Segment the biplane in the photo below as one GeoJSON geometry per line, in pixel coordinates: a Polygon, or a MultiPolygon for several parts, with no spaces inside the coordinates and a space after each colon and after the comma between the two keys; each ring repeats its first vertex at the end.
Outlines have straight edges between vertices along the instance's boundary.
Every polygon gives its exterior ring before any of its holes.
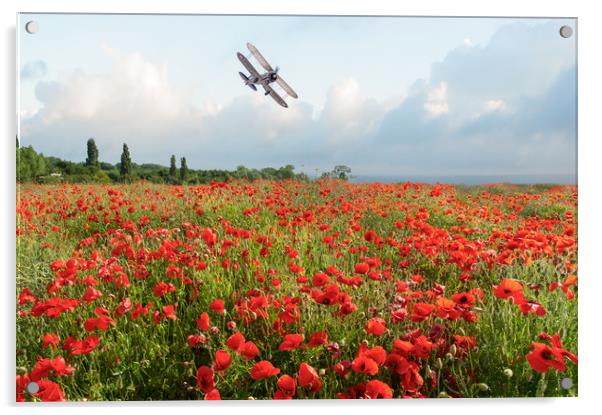
{"type": "Polygon", "coordinates": [[[245,84],[255,91],[257,91],[256,85],[261,85],[265,91],[264,95],[269,95],[281,106],[286,108],[289,106],[284,99],[289,96],[296,99],[299,97],[296,93],[282,78],[278,73],[279,67],[273,68],[254,45],[247,43],[250,54],[246,56],[237,51],[237,57],[250,74],[248,76],[241,72],[239,74],[245,84]],[[252,55],[267,72],[260,74],[249,60],[252,55]],[[275,81],[285,93],[284,98],[276,92],[276,90],[271,86],[275,81]]]}

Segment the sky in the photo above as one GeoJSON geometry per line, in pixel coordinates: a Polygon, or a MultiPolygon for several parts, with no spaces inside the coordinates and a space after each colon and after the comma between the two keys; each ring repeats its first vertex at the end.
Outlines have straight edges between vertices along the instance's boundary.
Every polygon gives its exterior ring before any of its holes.
{"type": "Polygon", "coordinates": [[[576,182],[576,36],[566,39],[558,35],[561,25],[577,26],[573,19],[263,16],[104,15],[20,14],[18,27],[19,117],[20,142],[45,154],[82,162],[86,156],[86,139],[94,137],[103,161],[118,163],[123,142],[127,142],[134,162],[168,165],[171,154],[186,157],[189,167],[197,169],[232,169],[239,165],[258,168],[291,165],[312,175],[344,163],[359,178],[460,177],[506,178],[524,181],[576,182]],[[246,42],[253,43],[299,95],[298,101],[289,97],[287,110],[263,95],[244,86],[237,73],[244,70],[236,56],[237,50],[247,55],[246,42]],[[37,21],[40,31],[31,35],[23,29],[29,20],[37,21]]]}

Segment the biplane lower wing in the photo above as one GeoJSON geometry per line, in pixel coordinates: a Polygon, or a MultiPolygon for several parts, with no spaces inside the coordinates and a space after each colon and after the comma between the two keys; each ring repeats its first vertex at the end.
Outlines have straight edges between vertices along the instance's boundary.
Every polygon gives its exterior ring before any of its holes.
{"type": "Polygon", "coordinates": [[[282,97],[278,94],[269,86],[263,85],[267,95],[269,95],[280,105],[285,108],[288,108],[288,105],[282,97]]]}
{"type": "Polygon", "coordinates": [[[279,76],[276,80],[276,81],[288,95],[296,99],[298,98],[298,96],[294,90],[279,76]]]}

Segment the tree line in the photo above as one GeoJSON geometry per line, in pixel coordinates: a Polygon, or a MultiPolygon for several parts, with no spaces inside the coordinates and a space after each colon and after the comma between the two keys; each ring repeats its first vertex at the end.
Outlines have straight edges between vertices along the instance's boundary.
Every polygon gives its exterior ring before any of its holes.
{"type": "Polygon", "coordinates": [[[198,184],[235,179],[252,180],[262,179],[271,180],[279,180],[292,179],[305,181],[310,180],[305,173],[295,173],[293,164],[278,168],[267,167],[260,169],[249,168],[241,165],[234,170],[195,170],[188,167],[186,157],[181,157],[178,167],[176,155],[171,155],[169,167],[157,164],[149,163],[138,164],[134,163],[127,144],[123,144],[120,162],[114,165],[106,162],[100,161],[98,148],[93,138],[87,139],[87,156],[84,162],[73,162],[35,152],[32,146],[20,147],[17,136],[17,182],[24,182],[55,183],[59,182],[80,183],[125,183],[140,180],[144,180],[157,183],[180,184],[198,184]]]}

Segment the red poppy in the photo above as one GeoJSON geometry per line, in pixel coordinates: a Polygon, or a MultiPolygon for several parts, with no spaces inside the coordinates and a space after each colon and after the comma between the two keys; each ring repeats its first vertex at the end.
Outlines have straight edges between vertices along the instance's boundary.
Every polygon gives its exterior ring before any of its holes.
{"type": "Polygon", "coordinates": [[[222,314],[224,312],[225,306],[224,300],[220,299],[215,299],[211,304],[210,306],[211,310],[212,310],[218,314],[222,314]]]}
{"type": "Polygon", "coordinates": [[[291,376],[286,374],[281,376],[278,380],[277,385],[278,389],[277,395],[274,395],[275,399],[292,399],[296,392],[296,380],[291,376]]]}
{"type": "Polygon", "coordinates": [[[375,346],[375,347],[368,349],[362,350],[357,354],[359,355],[363,355],[368,357],[375,361],[379,366],[383,364],[384,364],[387,354],[384,348],[380,346],[375,346]]]}
{"type": "Polygon", "coordinates": [[[117,323],[107,315],[110,313],[105,308],[99,307],[95,309],[95,314],[99,317],[95,318],[88,318],[84,324],[84,327],[88,332],[98,329],[103,331],[108,329],[112,324],[113,326],[117,323]]]}
{"type": "Polygon", "coordinates": [[[234,351],[239,352],[244,344],[245,340],[244,336],[239,332],[237,332],[232,335],[226,340],[226,345],[229,349],[234,351]]]}
{"type": "Polygon", "coordinates": [[[25,374],[23,375],[17,375],[16,378],[16,402],[25,402],[26,398],[25,394],[27,385],[30,383],[29,375],[25,374]]]}
{"type": "Polygon", "coordinates": [[[393,395],[392,389],[385,383],[379,380],[374,379],[368,382],[365,387],[365,394],[367,398],[374,399],[391,399],[393,395]]]}
{"type": "Polygon", "coordinates": [[[566,371],[566,364],[564,363],[562,355],[543,343],[532,342],[533,351],[526,355],[525,358],[533,369],[538,372],[543,373],[548,372],[549,368],[552,367],[562,372],[566,371]]]}
{"type": "Polygon", "coordinates": [[[523,285],[519,281],[511,279],[505,278],[498,286],[494,286],[494,295],[498,298],[504,299],[513,298],[516,300],[523,299],[523,285]]]}
{"type": "Polygon", "coordinates": [[[330,280],[330,279],[327,274],[323,273],[317,273],[313,276],[312,281],[312,285],[315,286],[322,286],[327,284],[330,280]]]}
{"type": "Polygon", "coordinates": [[[156,284],[153,290],[154,295],[158,297],[161,297],[165,295],[170,292],[175,292],[176,289],[174,285],[170,283],[169,284],[161,281],[156,284]]]}
{"type": "Polygon", "coordinates": [[[99,338],[96,336],[90,336],[80,341],[70,337],[65,340],[63,344],[63,350],[70,351],[69,356],[77,355],[84,355],[89,353],[97,347],[100,342],[99,338]]]}
{"type": "Polygon", "coordinates": [[[208,313],[204,312],[203,312],[199,318],[195,320],[198,327],[200,331],[206,331],[210,328],[211,322],[208,313]]]}
{"type": "Polygon", "coordinates": [[[214,377],[214,370],[207,366],[200,366],[197,371],[197,384],[199,388],[206,393],[211,392],[215,388],[214,377]]]}
{"type": "Polygon", "coordinates": [[[37,302],[37,299],[28,288],[24,288],[20,294],[19,295],[19,299],[18,304],[21,305],[25,304],[29,302],[33,302],[33,303],[37,302]]]}
{"type": "Polygon", "coordinates": [[[75,369],[67,364],[65,360],[62,356],[57,356],[55,359],[43,358],[39,355],[38,361],[31,371],[29,375],[30,380],[35,381],[45,378],[53,374],[56,376],[65,376],[73,373],[75,369]]]}
{"type": "Polygon", "coordinates": [[[385,321],[381,318],[376,317],[369,320],[368,321],[365,328],[368,333],[377,336],[384,334],[387,330],[385,321]]]}
{"type": "Polygon", "coordinates": [[[369,272],[370,268],[370,266],[366,263],[359,263],[355,265],[354,269],[355,273],[360,274],[365,274],[369,272]]]}
{"type": "Polygon", "coordinates": [[[115,311],[115,315],[118,317],[122,316],[128,312],[133,308],[133,304],[129,298],[125,298],[122,302],[121,301],[115,311]]]}
{"type": "Polygon", "coordinates": [[[134,311],[132,313],[131,318],[132,320],[136,320],[140,315],[148,315],[149,312],[153,305],[149,304],[143,308],[142,304],[136,304],[134,311]]]}
{"type": "Polygon", "coordinates": [[[559,353],[564,357],[567,357],[576,364],[578,363],[578,359],[577,356],[567,350],[563,348],[560,338],[559,334],[556,334],[550,337],[552,338],[550,339],[551,343],[553,349],[559,353]]]}
{"type": "Polygon", "coordinates": [[[532,313],[538,316],[545,316],[546,312],[545,308],[540,304],[534,301],[523,299],[516,301],[522,314],[526,316],[532,313]]]}
{"type": "Polygon", "coordinates": [[[306,363],[304,361],[300,366],[298,373],[298,380],[299,386],[310,389],[311,392],[315,393],[319,391],[322,387],[322,382],[315,369],[306,363]]]}
{"type": "Polygon", "coordinates": [[[258,380],[264,379],[269,377],[274,376],[280,373],[280,369],[274,367],[269,361],[264,360],[259,362],[258,362],[251,368],[251,372],[250,374],[252,379],[257,381],[258,380]]]}
{"type": "Polygon", "coordinates": [[[217,371],[225,371],[230,366],[231,362],[231,358],[230,354],[226,351],[222,349],[221,349],[216,352],[215,361],[215,366],[214,366],[217,371]]]}
{"type": "Polygon", "coordinates": [[[328,333],[324,331],[319,331],[317,332],[316,332],[310,337],[309,344],[308,344],[310,348],[314,348],[327,343],[328,341],[328,333]]]}
{"type": "Polygon", "coordinates": [[[57,348],[60,341],[60,338],[55,334],[53,334],[49,333],[42,336],[43,343],[42,348],[45,349],[49,346],[52,346],[52,348],[57,348]]]}
{"type": "Polygon", "coordinates": [[[405,392],[413,393],[419,390],[422,386],[424,382],[423,378],[420,374],[418,365],[414,362],[408,362],[408,368],[401,376],[401,383],[402,387],[407,391],[405,392]]]}
{"type": "Polygon", "coordinates": [[[65,401],[64,393],[61,388],[58,384],[54,382],[49,380],[44,379],[42,380],[38,380],[37,383],[39,388],[38,392],[32,395],[40,398],[44,402],[50,402],[65,401]]]}
{"type": "Polygon", "coordinates": [[[187,339],[189,346],[193,348],[201,344],[207,343],[207,339],[205,335],[201,334],[196,334],[194,335],[189,335],[187,339]]]}
{"type": "Polygon", "coordinates": [[[434,311],[436,307],[435,305],[427,303],[416,303],[412,310],[412,314],[408,318],[414,322],[418,322],[426,320],[434,311]]]}
{"type": "Polygon", "coordinates": [[[472,293],[468,292],[464,292],[466,293],[459,293],[452,295],[452,300],[461,307],[466,309],[471,308],[475,305],[475,297],[472,293]]]}
{"type": "Polygon", "coordinates": [[[221,400],[221,397],[219,392],[217,389],[213,389],[205,395],[204,400],[221,400]]]}
{"type": "Polygon", "coordinates": [[[377,362],[373,359],[365,355],[360,355],[353,360],[351,367],[354,372],[359,373],[367,374],[373,376],[377,374],[379,369],[377,362]]]}
{"type": "Polygon", "coordinates": [[[436,344],[431,343],[423,334],[415,339],[414,344],[414,352],[417,357],[422,358],[426,358],[430,356],[430,352],[432,348],[437,348],[436,344]]]}
{"type": "Polygon", "coordinates": [[[163,318],[168,318],[174,320],[174,321],[178,319],[177,318],[175,312],[175,305],[168,305],[162,307],[164,313],[163,318]]]}
{"type": "Polygon", "coordinates": [[[385,366],[389,368],[395,372],[399,375],[401,375],[408,371],[410,367],[408,360],[404,357],[399,354],[391,352],[387,357],[385,362],[385,366]]]}
{"type": "Polygon", "coordinates": [[[83,294],[82,300],[89,304],[90,303],[103,295],[102,292],[92,287],[89,287],[87,291],[83,294]]]}
{"type": "Polygon", "coordinates": [[[284,339],[281,343],[278,348],[278,350],[287,351],[289,351],[296,350],[299,346],[303,340],[303,336],[302,336],[298,334],[289,334],[285,335],[284,339]]]}
{"type": "Polygon", "coordinates": [[[254,359],[260,352],[255,343],[251,341],[246,341],[242,346],[240,350],[241,355],[242,355],[244,360],[248,361],[254,359]]]}

